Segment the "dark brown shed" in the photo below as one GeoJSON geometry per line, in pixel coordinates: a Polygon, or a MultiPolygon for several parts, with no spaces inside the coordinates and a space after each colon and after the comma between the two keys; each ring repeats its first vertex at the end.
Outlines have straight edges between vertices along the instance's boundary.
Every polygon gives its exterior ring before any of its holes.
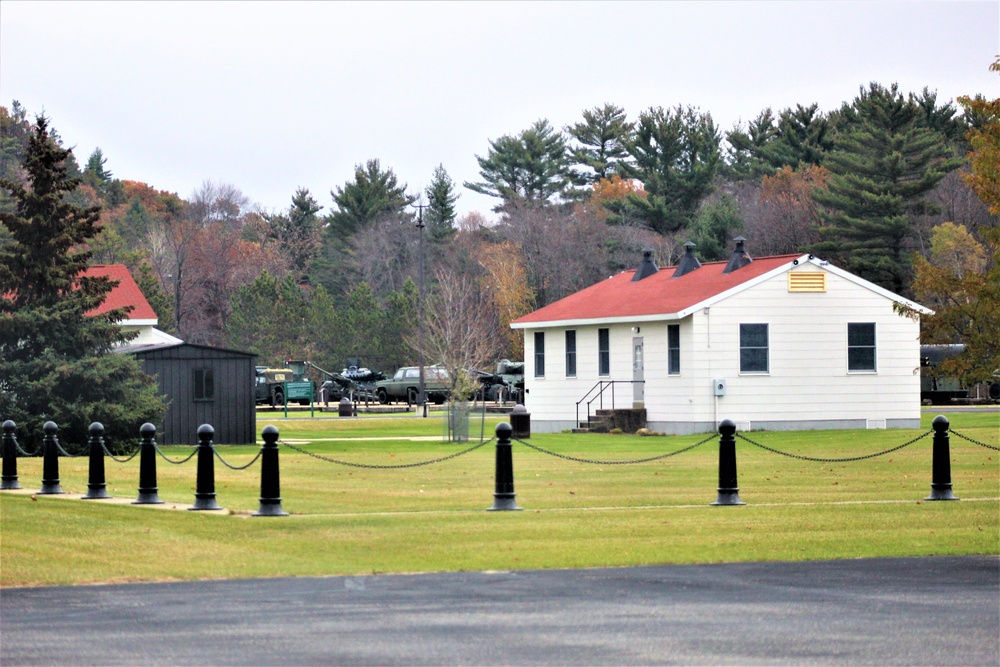
{"type": "Polygon", "coordinates": [[[197,428],[204,423],[215,427],[215,444],[253,444],[256,440],[256,411],[254,397],[255,365],[256,355],[251,353],[186,343],[125,346],[116,351],[132,354],[139,360],[145,372],[157,378],[160,393],[170,402],[162,425],[157,423],[157,443],[171,445],[184,444],[197,445],[197,428]]]}

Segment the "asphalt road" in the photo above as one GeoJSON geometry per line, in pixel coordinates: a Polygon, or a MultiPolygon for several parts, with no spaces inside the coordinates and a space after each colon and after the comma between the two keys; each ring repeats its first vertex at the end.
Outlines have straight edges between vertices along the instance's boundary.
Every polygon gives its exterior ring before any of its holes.
{"type": "Polygon", "coordinates": [[[135,585],[0,590],[0,665],[652,665],[985,665],[1000,665],[1000,557],[940,557],[792,563],[669,566],[611,569],[216,581],[135,585]]]}

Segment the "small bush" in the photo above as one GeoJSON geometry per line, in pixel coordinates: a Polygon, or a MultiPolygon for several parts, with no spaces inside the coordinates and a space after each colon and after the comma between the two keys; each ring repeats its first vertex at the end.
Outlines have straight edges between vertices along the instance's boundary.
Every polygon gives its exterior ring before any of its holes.
{"type": "Polygon", "coordinates": [[[610,434],[619,435],[623,433],[623,429],[617,427],[616,428],[612,428],[609,432],[610,434]]]}

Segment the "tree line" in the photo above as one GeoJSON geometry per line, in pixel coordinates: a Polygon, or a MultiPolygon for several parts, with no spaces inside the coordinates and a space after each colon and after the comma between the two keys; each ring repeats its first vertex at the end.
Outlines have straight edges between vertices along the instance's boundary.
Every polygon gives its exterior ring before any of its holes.
{"type": "MultiPolygon", "coordinates": [[[[234,185],[206,182],[186,199],[138,181],[115,178],[98,148],[81,168],[70,152],[63,160],[67,175],[81,183],[63,195],[67,203],[97,210],[99,234],[85,241],[93,262],[127,264],[167,330],[188,341],[251,350],[269,364],[305,357],[326,368],[340,369],[348,357],[359,357],[369,367],[389,370],[415,361],[420,251],[424,251],[428,311],[425,350],[441,356],[450,330],[436,313],[463,314],[491,340],[476,363],[523,357],[521,340],[506,325],[513,319],[637,263],[643,247],[653,247],[661,265],[674,263],[689,240],[702,260],[724,259],[736,235],[749,237],[751,255],[812,252],[898,294],[934,302],[972,297],[928,293],[927,266],[946,271],[950,260],[983,277],[996,267],[996,214],[977,179],[974,156],[987,152],[999,117],[991,102],[980,97],[941,103],[933,92],[904,93],[895,86],[870,83],[839,108],[825,113],[814,104],[761,113],[751,121],[721,132],[708,113],[689,106],[652,107],[632,116],[611,102],[583,111],[581,121],[560,129],[541,118],[523,130],[488,140],[477,159],[480,177],[461,186],[495,200],[491,219],[480,213],[456,214],[460,190],[441,164],[422,193],[413,191],[375,157],[356,165],[352,179],[330,190],[328,204],[303,187],[294,192],[287,210],[264,212],[234,185]]],[[[16,101],[9,110],[0,106],[0,174],[13,183],[26,183],[25,150],[38,122],[16,101]]],[[[10,242],[10,232],[0,227],[0,247],[10,242]]],[[[937,337],[958,343],[961,332],[937,337]]],[[[11,209],[6,193],[0,209],[11,209]]]]}

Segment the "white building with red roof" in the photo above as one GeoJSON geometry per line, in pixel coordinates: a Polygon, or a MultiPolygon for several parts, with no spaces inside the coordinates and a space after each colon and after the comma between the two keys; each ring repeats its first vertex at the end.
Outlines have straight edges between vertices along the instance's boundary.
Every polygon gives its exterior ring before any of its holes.
{"type": "Polygon", "coordinates": [[[678,434],[712,432],[722,419],[733,419],[740,429],[917,428],[920,420],[919,321],[896,314],[892,305],[899,301],[924,314],[932,311],[811,255],[787,255],[750,259],[741,237],[730,261],[699,264],[691,243],[678,265],[658,270],[648,249],[638,269],[619,274],[515,320],[510,327],[524,331],[526,401],[533,431],[554,432],[578,427],[601,408],[644,409],[648,429],[678,434]]]}
{"type": "Polygon", "coordinates": [[[182,340],[157,329],[158,317],[136,283],[125,265],[116,264],[114,265],[91,265],[82,275],[88,277],[107,277],[117,283],[100,307],[88,313],[90,315],[97,315],[122,307],[130,308],[129,315],[119,324],[125,332],[137,332],[138,336],[129,342],[130,346],[183,343],[182,340]]]}

